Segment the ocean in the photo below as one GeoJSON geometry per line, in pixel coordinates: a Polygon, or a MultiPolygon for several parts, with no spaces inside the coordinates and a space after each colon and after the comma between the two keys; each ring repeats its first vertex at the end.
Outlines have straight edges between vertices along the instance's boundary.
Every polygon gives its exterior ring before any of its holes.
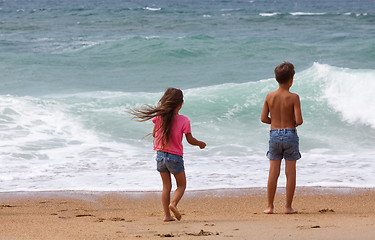
{"type": "MultiPolygon", "coordinates": [[[[300,95],[304,124],[298,128],[302,158],[297,162],[297,186],[350,187],[375,188],[375,42],[375,0],[206,0],[161,0],[155,1],[137,0],[11,0],[0,0],[0,192],[72,190],[95,191],[159,191],[162,187],[160,176],[156,170],[155,153],[152,149],[152,139],[145,136],[153,130],[152,122],[138,123],[126,111],[131,107],[157,103],[166,87],[177,87],[183,89],[185,102],[180,112],[191,120],[193,136],[206,142],[208,147],[204,150],[188,145],[184,139],[184,158],[187,177],[187,190],[263,187],[267,184],[269,162],[265,155],[268,147],[269,125],[260,123],[260,115],[266,93],[277,89],[273,71],[278,64],[287,61],[294,63],[296,74],[291,91],[300,95]]],[[[285,186],[285,175],[281,174],[278,186],[285,186]]]]}

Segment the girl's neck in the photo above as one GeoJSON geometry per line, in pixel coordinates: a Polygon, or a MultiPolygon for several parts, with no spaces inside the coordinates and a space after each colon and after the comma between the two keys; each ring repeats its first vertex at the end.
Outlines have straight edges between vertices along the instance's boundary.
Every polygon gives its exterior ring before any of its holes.
{"type": "Polygon", "coordinates": [[[174,114],[177,115],[178,115],[179,111],[182,107],[182,102],[175,110],[174,114]]]}

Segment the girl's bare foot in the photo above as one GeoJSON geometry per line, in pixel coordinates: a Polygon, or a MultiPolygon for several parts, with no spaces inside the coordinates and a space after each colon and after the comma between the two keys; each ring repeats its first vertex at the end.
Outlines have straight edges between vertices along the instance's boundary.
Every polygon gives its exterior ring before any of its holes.
{"type": "Polygon", "coordinates": [[[273,210],[275,209],[271,208],[266,208],[268,209],[264,210],[264,213],[267,214],[273,214],[274,213],[273,210]]]}
{"type": "Polygon", "coordinates": [[[175,221],[175,219],[174,218],[170,216],[171,217],[164,217],[163,221],[166,222],[175,221]]]}
{"type": "Polygon", "coordinates": [[[181,215],[177,208],[178,207],[176,207],[171,204],[170,203],[169,208],[172,212],[176,218],[176,219],[180,221],[182,216],[181,215]]]}
{"type": "Polygon", "coordinates": [[[295,210],[296,209],[290,208],[286,208],[285,214],[295,214],[299,212],[295,210]]]}

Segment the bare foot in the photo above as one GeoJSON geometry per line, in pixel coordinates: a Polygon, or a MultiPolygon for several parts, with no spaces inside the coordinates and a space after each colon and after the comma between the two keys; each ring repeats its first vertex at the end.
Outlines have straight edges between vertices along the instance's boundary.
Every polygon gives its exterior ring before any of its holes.
{"type": "Polygon", "coordinates": [[[176,220],[172,217],[164,217],[163,221],[166,222],[174,221],[176,220]]]}
{"type": "Polygon", "coordinates": [[[273,214],[274,213],[273,210],[275,209],[271,208],[266,208],[268,209],[264,210],[264,213],[267,214],[273,214]]]}
{"type": "Polygon", "coordinates": [[[176,218],[176,219],[180,221],[182,216],[181,215],[177,208],[174,206],[170,204],[169,207],[169,208],[173,213],[176,218]]]}
{"type": "Polygon", "coordinates": [[[296,214],[299,212],[295,210],[296,209],[290,208],[286,208],[285,214],[296,214]]]}

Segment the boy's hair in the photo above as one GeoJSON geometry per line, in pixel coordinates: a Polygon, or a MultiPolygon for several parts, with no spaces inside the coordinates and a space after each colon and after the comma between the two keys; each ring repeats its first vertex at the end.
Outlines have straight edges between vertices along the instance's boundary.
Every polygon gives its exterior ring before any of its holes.
{"type": "Polygon", "coordinates": [[[130,114],[134,115],[134,119],[141,122],[149,120],[157,116],[161,116],[161,124],[159,129],[156,129],[156,131],[161,131],[161,139],[159,139],[161,142],[163,147],[169,142],[169,138],[171,134],[171,128],[174,118],[175,109],[181,104],[183,103],[183,94],[181,90],[176,88],[167,88],[164,93],[164,94],[156,106],[146,105],[138,109],[133,107],[129,112],[130,114]]]}
{"type": "Polygon", "coordinates": [[[275,73],[275,77],[278,83],[280,84],[284,84],[288,82],[294,76],[295,72],[293,64],[289,62],[284,62],[276,67],[274,71],[275,73]]]}

